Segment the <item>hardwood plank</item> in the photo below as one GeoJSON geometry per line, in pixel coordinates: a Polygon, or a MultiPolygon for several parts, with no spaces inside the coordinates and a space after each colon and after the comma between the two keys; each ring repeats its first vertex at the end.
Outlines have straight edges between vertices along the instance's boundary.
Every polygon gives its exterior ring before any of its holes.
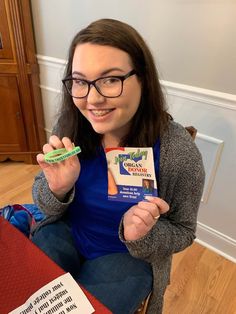
{"type": "Polygon", "coordinates": [[[175,259],[176,255],[182,254],[183,256],[181,261],[174,271],[172,266],[171,279],[171,283],[168,287],[165,295],[164,314],[181,313],[194,313],[192,308],[192,304],[196,303],[200,292],[199,286],[199,282],[197,280],[198,286],[194,285],[197,272],[198,272],[198,264],[200,259],[204,252],[205,248],[195,242],[193,245],[182,252],[175,255],[174,254],[173,265],[175,264],[175,259]]]}
{"type": "MultiPolygon", "coordinates": [[[[225,313],[230,314],[235,314],[236,312],[236,268],[234,265],[233,270],[233,272],[231,276],[230,280],[227,286],[227,287],[221,297],[221,301],[217,309],[217,314],[225,313]]],[[[226,267],[228,267],[232,268],[231,265],[227,265],[226,267]]]]}
{"type": "MultiPolygon", "coordinates": [[[[219,314],[236,314],[236,265],[215,253],[203,247],[196,243],[194,243],[191,247],[178,254],[183,254],[184,256],[179,264],[171,274],[171,284],[167,289],[165,296],[164,310],[163,314],[219,314]]],[[[176,263],[174,259],[173,264],[176,263]]]]}
{"type": "Polygon", "coordinates": [[[25,203],[33,203],[32,199],[31,190],[35,175],[39,172],[40,169],[38,165],[25,164],[21,162],[7,162],[9,161],[0,163],[0,179],[1,177],[0,186],[0,196],[1,194],[0,203],[0,208],[9,204],[20,203],[20,204],[25,203]]]}

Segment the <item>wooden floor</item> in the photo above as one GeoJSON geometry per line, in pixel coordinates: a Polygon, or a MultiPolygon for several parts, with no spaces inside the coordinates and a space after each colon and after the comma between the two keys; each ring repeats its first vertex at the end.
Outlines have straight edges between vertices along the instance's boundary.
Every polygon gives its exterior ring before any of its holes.
{"type": "MultiPolygon", "coordinates": [[[[233,263],[196,243],[194,243],[191,247],[180,253],[174,255],[171,277],[171,284],[168,288],[165,295],[165,302],[163,314],[236,314],[236,264],[233,263]]],[[[35,165],[27,165],[23,163],[9,162],[0,163],[0,207],[10,204],[19,203],[32,203],[31,188],[35,174],[39,172],[39,167],[35,165]]]]}
{"type": "Polygon", "coordinates": [[[10,204],[18,203],[22,204],[23,203],[32,203],[31,189],[34,178],[34,176],[38,173],[40,169],[38,165],[27,165],[23,163],[13,162],[0,162],[0,207],[10,204]]]}

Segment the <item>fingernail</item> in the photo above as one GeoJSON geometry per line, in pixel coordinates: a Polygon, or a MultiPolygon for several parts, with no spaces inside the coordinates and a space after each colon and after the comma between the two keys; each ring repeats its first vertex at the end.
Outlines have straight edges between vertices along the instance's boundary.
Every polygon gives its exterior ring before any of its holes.
{"type": "Polygon", "coordinates": [[[146,196],[144,197],[145,199],[150,201],[154,199],[154,197],[150,196],[146,196]]]}

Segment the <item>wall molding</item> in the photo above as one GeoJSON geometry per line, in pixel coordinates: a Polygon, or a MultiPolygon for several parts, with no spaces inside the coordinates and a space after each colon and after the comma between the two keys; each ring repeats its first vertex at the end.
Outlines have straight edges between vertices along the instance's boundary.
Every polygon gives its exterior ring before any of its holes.
{"type": "Polygon", "coordinates": [[[176,96],[182,98],[191,100],[222,108],[236,111],[236,95],[205,89],[187,85],[180,84],[172,82],[161,80],[160,82],[166,91],[168,95],[176,96]]]}
{"type": "Polygon", "coordinates": [[[41,85],[39,85],[41,89],[51,92],[58,94],[59,94],[62,92],[58,89],[54,88],[43,85],[39,84],[41,85]]]}
{"type": "Polygon", "coordinates": [[[221,155],[223,150],[224,142],[223,140],[212,137],[198,132],[196,136],[196,140],[195,141],[200,151],[205,152],[203,155],[203,159],[205,166],[206,173],[205,184],[201,201],[206,204],[210,195],[217,171],[218,166],[220,162],[221,155]]]}
{"type": "Polygon", "coordinates": [[[197,226],[197,237],[195,241],[220,255],[233,262],[236,263],[236,240],[223,234],[216,230],[198,221],[197,226]]]}
{"type": "Polygon", "coordinates": [[[42,65],[53,67],[60,68],[61,70],[61,67],[66,65],[67,63],[68,62],[64,59],[57,58],[43,55],[37,54],[37,57],[36,55],[39,64],[42,65]]]}

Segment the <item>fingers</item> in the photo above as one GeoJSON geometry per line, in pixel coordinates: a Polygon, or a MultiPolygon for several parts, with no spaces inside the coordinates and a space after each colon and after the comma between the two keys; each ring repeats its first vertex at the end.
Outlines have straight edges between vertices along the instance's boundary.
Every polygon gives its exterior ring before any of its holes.
{"type": "Polygon", "coordinates": [[[136,240],[146,235],[156,223],[157,220],[155,220],[153,215],[157,212],[157,206],[154,204],[146,202],[139,202],[138,204],[133,206],[125,213],[123,222],[124,230],[124,238],[129,241],[136,240]]]}
{"type": "Polygon", "coordinates": [[[44,154],[45,154],[56,149],[64,148],[68,151],[71,151],[74,147],[74,145],[68,137],[63,137],[61,141],[56,135],[54,135],[49,138],[49,143],[48,143],[43,146],[43,150],[44,154]]]}
{"type": "MultiPolygon", "coordinates": [[[[37,161],[41,168],[44,169],[50,165],[45,161],[45,155],[50,152],[57,149],[64,148],[68,151],[71,151],[74,147],[74,145],[68,137],[63,137],[61,141],[56,135],[52,135],[49,139],[49,142],[44,145],[43,148],[43,154],[39,154],[37,157],[37,161]]],[[[73,158],[73,156],[69,158],[70,160],[70,162],[73,158]]]]}
{"type": "Polygon", "coordinates": [[[44,155],[42,154],[38,154],[36,157],[38,163],[44,162],[44,155]]]}
{"type": "Polygon", "coordinates": [[[74,146],[70,139],[67,137],[63,137],[61,141],[56,135],[51,135],[49,139],[49,143],[45,144],[43,147],[44,154],[45,153],[49,152],[55,149],[66,148],[66,150],[70,151],[71,150],[75,147],[74,146]]]}
{"type": "Polygon", "coordinates": [[[145,199],[149,201],[151,203],[156,204],[157,208],[158,207],[160,214],[163,214],[169,211],[169,206],[167,202],[162,199],[158,197],[146,196],[145,199]]]}
{"type": "Polygon", "coordinates": [[[144,227],[145,231],[146,232],[147,232],[153,224],[153,220],[152,222],[148,224],[148,223],[144,221],[144,219],[137,215],[138,216],[134,215],[133,215],[132,219],[132,223],[136,226],[137,229],[140,229],[138,228],[143,229],[144,227]]]}
{"type": "Polygon", "coordinates": [[[160,213],[159,209],[157,205],[153,203],[144,201],[142,201],[138,203],[138,208],[142,209],[142,216],[147,219],[147,221],[152,222],[157,219],[154,217],[158,217],[160,214],[160,213]]]}
{"type": "Polygon", "coordinates": [[[49,144],[53,149],[57,149],[62,148],[64,147],[63,142],[55,135],[51,135],[53,136],[50,136],[49,140],[49,144]]]}
{"type": "Polygon", "coordinates": [[[67,151],[71,151],[74,147],[74,145],[68,137],[63,137],[62,140],[62,142],[67,151]]]}
{"type": "Polygon", "coordinates": [[[151,230],[158,220],[160,214],[166,213],[169,209],[169,205],[163,200],[157,197],[146,197],[148,201],[142,201],[137,204],[133,206],[125,213],[123,222],[124,230],[124,238],[128,241],[137,240],[144,236],[151,230]]]}
{"type": "Polygon", "coordinates": [[[45,163],[44,154],[38,154],[36,157],[36,159],[38,163],[41,168],[41,169],[45,169],[45,168],[49,167],[49,165],[46,161],[45,163]]]}
{"type": "Polygon", "coordinates": [[[47,143],[48,144],[43,145],[43,153],[46,154],[49,152],[54,150],[54,149],[51,145],[47,143]]]}
{"type": "Polygon", "coordinates": [[[43,153],[46,154],[49,152],[54,150],[55,149],[63,148],[63,144],[61,140],[55,135],[51,135],[49,139],[49,143],[45,144],[43,147],[43,153]]]}
{"type": "Polygon", "coordinates": [[[133,211],[133,220],[134,224],[136,220],[137,224],[138,223],[142,222],[143,223],[148,227],[148,226],[152,226],[155,222],[155,220],[153,214],[149,211],[145,209],[140,208],[140,206],[136,206],[133,211]]]}
{"type": "Polygon", "coordinates": [[[144,201],[139,202],[135,207],[134,205],[133,214],[141,219],[146,226],[154,225],[160,216],[160,214],[163,214],[169,210],[169,205],[163,200],[157,197],[146,197],[147,200],[149,200],[148,202],[144,201]]]}

